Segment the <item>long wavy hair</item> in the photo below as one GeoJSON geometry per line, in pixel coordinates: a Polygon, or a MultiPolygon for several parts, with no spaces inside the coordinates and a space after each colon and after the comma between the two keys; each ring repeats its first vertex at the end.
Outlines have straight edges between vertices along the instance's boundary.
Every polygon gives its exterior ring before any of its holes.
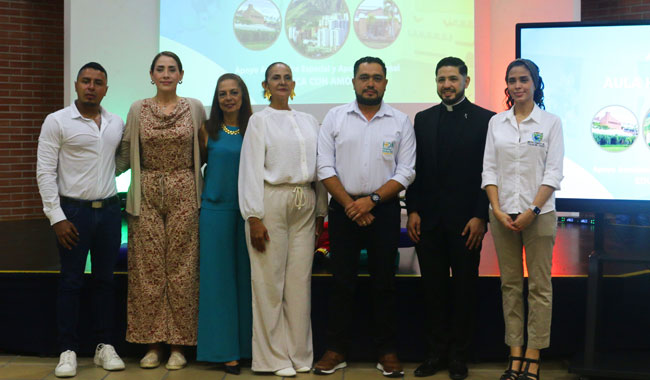
{"type": "Polygon", "coordinates": [[[223,111],[219,105],[219,100],[218,95],[220,83],[225,80],[234,80],[238,85],[241,92],[242,102],[237,118],[237,121],[242,137],[245,133],[249,118],[252,114],[252,109],[248,89],[241,77],[233,73],[227,73],[220,76],[218,79],[214,95],[209,119],[206,122],[206,130],[211,138],[214,140],[218,140],[218,132],[224,122],[224,115],[223,111]]]}
{"type": "MultiPolygon", "coordinates": [[[[541,109],[545,109],[544,101],[544,92],[543,94],[544,84],[542,78],[539,74],[539,68],[533,61],[526,59],[516,59],[508,65],[505,78],[506,84],[508,83],[508,76],[510,71],[513,67],[520,66],[526,68],[529,72],[533,81],[535,88],[533,96],[533,100],[541,109]]],[[[514,99],[510,95],[506,86],[504,92],[506,97],[504,101],[507,109],[511,109],[514,104],[514,99]]]]}

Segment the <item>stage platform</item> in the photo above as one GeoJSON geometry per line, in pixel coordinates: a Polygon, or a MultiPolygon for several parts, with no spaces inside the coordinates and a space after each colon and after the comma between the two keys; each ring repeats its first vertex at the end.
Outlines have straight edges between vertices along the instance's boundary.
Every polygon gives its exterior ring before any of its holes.
{"type": "MultiPolygon", "coordinates": [[[[56,338],[55,308],[58,273],[58,255],[53,232],[45,219],[0,223],[0,238],[4,244],[3,253],[0,257],[0,324],[3,328],[0,334],[0,352],[52,355],[57,353],[56,338]]],[[[588,258],[593,248],[594,226],[581,224],[559,224],[552,269],[554,292],[551,346],[544,356],[567,359],[584,348],[588,258]]],[[[606,268],[602,346],[610,350],[627,349],[650,350],[650,333],[647,321],[650,314],[650,304],[647,300],[650,293],[650,268],[613,264],[606,268]]],[[[478,315],[473,360],[502,360],[508,355],[503,340],[504,330],[497,260],[489,231],[484,240],[480,267],[478,315]]],[[[422,359],[425,349],[421,336],[424,320],[419,269],[413,248],[401,248],[396,284],[398,292],[399,354],[403,360],[416,362],[422,359]]],[[[355,336],[351,337],[350,361],[375,360],[370,319],[369,278],[362,270],[360,274],[355,325],[355,336]]],[[[331,280],[326,267],[320,261],[314,268],[312,291],[312,319],[316,355],[324,352],[324,333],[328,311],[327,307],[331,280]]],[[[650,228],[609,224],[605,229],[606,251],[611,252],[649,254],[650,228]]],[[[116,346],[123,355],[140,355],[146,348],[125,342],[127,273],[126,263],[123,259],[116,273],[116,346]]],[[[86,311],[82,311],[81,324],[82,352],[88,354],[93,351],[90,317],[86,311]]],[[[84,302],[89,302],[91,296],[86,289],[82,296],[84,302]]]]}
{"type": "MultiPolygon", "coordinates": [[[[77,379],[90,380],[209,380],[268,380],[273,379],[282,380],[282,378],[252,372],[249,364],[244,364],[239,375],[226,374],[221,366],[205,362],[189,362],[187,368],[179,371],[168,371],[163,364],[155,369],[142,370],[139,366],[139,358],[125,358],[122,354],[126,367],[125,371],[108,372],[94,365],[92,357],[78,357],[77,379]]],[[[53,371],[59,359],[54,357],[43,357],[8,355],[0,355],[0,378],[15,380],[56,380],[53,371]]],[[[309,380],[379,380],[384,378],[376,368],[376,361],[348,363],[348,367],[337,371],[333,374],[326,377],[312,374],[300,374],[292,379],[309,380]]],[[[494,380],[499,378],[503,371],[504,363],[469,363],[469,380],[494,380]]],[[[562,361],[545,361],[543,365],[543,380],[579,380],[577,376],[572,376],[567,373],[567,364],[562,361]]],[[[412,362],[402,362],[405,373],[403,379],[410,380],[415,380],[413,372],[420,363],[412,362]]],[[[425,380],[449,380],[449,373],[445,370],[425,380]]]]}

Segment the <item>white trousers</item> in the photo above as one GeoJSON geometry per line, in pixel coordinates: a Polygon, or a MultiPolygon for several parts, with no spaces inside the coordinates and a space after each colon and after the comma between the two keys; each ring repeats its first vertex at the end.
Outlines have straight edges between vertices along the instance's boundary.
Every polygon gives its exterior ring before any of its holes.
{"type": "Polygon", "coordinates": [[[252,361],[252,370],[261,372],[276,371],[287,367],[299,368],[312,366],[313,358],[312,335],[310,315],[311,309],[311,275],[315,242],[315,191],[309,186],[282,185],[278,186],[265,184],[264,193],[264,217],[262,221],[268,231],[270,241],[266,242],[266,251],[262,253],[252,247],[250,239],[250,225],[246,222],[246,237],[251,265],[253,323],[252,361]]]}

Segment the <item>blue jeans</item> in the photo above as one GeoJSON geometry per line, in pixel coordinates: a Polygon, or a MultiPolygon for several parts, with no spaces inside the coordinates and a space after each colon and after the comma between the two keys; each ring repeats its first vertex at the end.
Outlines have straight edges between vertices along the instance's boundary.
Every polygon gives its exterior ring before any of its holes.
{"type": "Polygon", "coordinates": [[[114,204],[101,208],[95,209],[85,206],[61,202],[61,206],[68,220],[73,223],[79,233],[79,240],[76,246],[69,250],[57,243],[61,265],[61,273],[58,292],[57,315],[60,348],[62,352],[67,350],[78,351],[79,345],[79,337],[77,332],[80,303],[80,299],[85,267],[89,250],[91,254],[93,292],[92,297],[92,308],[93,322],[97,343],[111,343],[111,335],[113,322],[114,294],[113,274],[121,242],[121,213],[119,204],[114,204]]]}

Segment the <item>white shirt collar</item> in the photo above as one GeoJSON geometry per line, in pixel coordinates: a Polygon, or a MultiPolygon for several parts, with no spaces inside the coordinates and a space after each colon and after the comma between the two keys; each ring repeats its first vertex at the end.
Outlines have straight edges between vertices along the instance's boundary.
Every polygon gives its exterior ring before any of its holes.
{"type": "MultiPolygon", "coordinates": [[[[76,101],[73,101],[72,105],[71,106],[71,117],[72,119],[76,119],[81,118],[81,119],[90,120],[86,118],[79,112],[79,111],[76,105],[76,101]]],[[[108,121],[107,117],[108,118],[110,114],[107,113],[104,108],[100,105],[99,108],[102,120],[104,120],[108,121]]]]}
{"type": "MultiPolygon", "coordinates": [[[[531,112],[521,123],[531,120],[536,123],[540,123],[542,116],[542,111],[537,104],[534,104],[533,110],[531,112]]],[[[506,111],[506,117],[513,125],[517,125],[516,118],[514,114],[514,106],[506,111]]]]}
{"type": "MultiPolygon", "coordinates": [[[[394,116],[392,108],[387,105],[382,101],[380,108],[377,112],[373,117],[373,119],[385,116],[394,116]]],[[[356,113],[365,119],[365,117],[361,111],[359,107],[358,102],[355,100],[349,104],[347,111],[348,113],[352,112],[356,113]]]]}
{"type": "Polygon", "coordinates": [[[465,100],[465,96],[463,96],[462,99],[461,99],[457,102],[455,104],[449,105],[443,102],[440,103],[450,112],[453,112],[453,108],[461,103],[465,100]]]}

